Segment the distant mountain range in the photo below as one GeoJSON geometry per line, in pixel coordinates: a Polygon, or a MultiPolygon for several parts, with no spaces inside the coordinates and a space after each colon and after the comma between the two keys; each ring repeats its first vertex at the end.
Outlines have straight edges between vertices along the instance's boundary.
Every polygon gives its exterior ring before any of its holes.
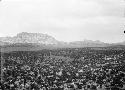
{"type": "Polygon", "coordinates": [[[102,47],[117,46],[122,46],[120,45],[124,46],[125,44],[125,42],[114,43],[112,44],[106,43],[99,41],[86,40],[82,41],[77,41],[71,42],[67,43],[69,42],[64,42],[56,40],[55,38],[46,34],[38,33],[31,33],[24,32],[20,33],[13,37],[0,37],[0,46],[5,48],[12,49],[13,52],[14,49],[19,50],[17,49],[22,50],[24,49],[25,50],[33,49],[34,50],[38,49],[37,50],[41,49],[56,48],[75,48],[90,47],[102,47]]]}

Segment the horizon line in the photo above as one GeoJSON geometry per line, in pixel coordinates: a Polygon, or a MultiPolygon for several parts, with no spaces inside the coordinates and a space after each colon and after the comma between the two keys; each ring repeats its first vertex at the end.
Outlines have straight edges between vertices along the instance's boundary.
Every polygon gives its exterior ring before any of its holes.
{"type": "Polygon", "coordinates": [[[57,40],[57,41],[69,43],[74,42],[79,42],[90,41],[97,42],[95,41],[104,43],[108,44],[112,44],[125,42],[123,39],[123,41],[115,42],[107,42],[100,40],[93,40],[84,38],[83,40],[75,40],[67,41],[59,40],[53,36],[46,33],[32,32],[18,32],[20,33],[16,33],[16,35],[9,36],[11,35],[0,36],[0,38],[2,38],[11,37],[11,38],[15,37],[19,34],[24,33],[26,33],[30,34],[28,33],[33,34],[42,34],[50,36],[57,40]]]}

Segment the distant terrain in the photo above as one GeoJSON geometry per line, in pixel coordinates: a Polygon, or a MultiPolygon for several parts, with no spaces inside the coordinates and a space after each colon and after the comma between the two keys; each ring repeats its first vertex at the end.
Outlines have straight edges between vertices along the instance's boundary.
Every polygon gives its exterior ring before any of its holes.
{"type": "Polygon", "coordinates": [[[1,52],[17,51],[32,51],[36,50],[49,49],[66,48],[77,48],[92,47],[95,49],[104,49],[106,46],[106,48],[115,49],[124,49],[125,47],[125,42],[113,43],[111,44],[102,42],[97,40],[97,41],[88,40],[80,41],[68,42],[70,43],[66,42],[60,41],[57,40],[53,37],[46,34],[38,33],[31,33],[23,32],[21,33],[20,33],[13,37],[0,37],[0,42],[1,52]]]}

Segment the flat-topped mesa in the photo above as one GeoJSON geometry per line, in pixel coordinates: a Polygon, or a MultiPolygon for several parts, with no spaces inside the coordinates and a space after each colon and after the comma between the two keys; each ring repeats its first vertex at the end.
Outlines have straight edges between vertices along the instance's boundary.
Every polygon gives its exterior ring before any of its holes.
{"type": "Polygon", "coordinates": [[[56,39],[46,34],[38,33],[31,33],[23,32],[18,34],[16,35],[18,36],[10,37],[9,36],[9,40],[7,37],[1,38],[1,41],[4,42],[8,42],[12,44],[19,43],[32,43],[45,44],[57,44],[58,42],[56,39]]]}
{"type": "Polygon", "coordinates": [[[29,36],[36,37],[45,37],[49,36],[50,37],[49,35],[40,33],[33,33],[21,32],[23,33],[18,33],[16,37],[23,37],[28,36],[31,37],[29,36]]]}

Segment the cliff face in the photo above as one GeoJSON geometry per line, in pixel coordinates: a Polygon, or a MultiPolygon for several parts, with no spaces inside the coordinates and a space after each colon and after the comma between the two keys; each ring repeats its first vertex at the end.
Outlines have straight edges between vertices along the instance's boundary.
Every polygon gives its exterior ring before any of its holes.
{"type": "Polygon", "coordinates": [[[18,36],[10,37],[4,37],[0,38],[1,43],[2,42],[6,42],[11,44],[22,43],[31,43],[44,44],[57,44],[58,42],[56,39],[48,35],[39,33],[29,33],[23,32],[18,34],[16,35],[18,36]]]}

